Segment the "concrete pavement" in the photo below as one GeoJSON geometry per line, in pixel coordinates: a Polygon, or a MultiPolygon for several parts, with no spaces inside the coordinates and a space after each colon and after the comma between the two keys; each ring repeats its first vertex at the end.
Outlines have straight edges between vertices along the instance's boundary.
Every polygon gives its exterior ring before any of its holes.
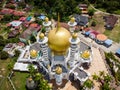
{"type": "Polygon", "coordinates": [[[88,37],[86,37],[82,34],[81,33],[80,31],[78,34],[78,38],[79,37],[81,41],[85,42],[89,45],[91,46],[91,44],[94,48],[95,47],[99,48],[106,52],[111,52],[115,53],[117,50],[118,49],[120,48],[120,43],[113,42],[113,44],[109,47],[108,48],[103,45],[97,44],[95,41],[88,37]]]}

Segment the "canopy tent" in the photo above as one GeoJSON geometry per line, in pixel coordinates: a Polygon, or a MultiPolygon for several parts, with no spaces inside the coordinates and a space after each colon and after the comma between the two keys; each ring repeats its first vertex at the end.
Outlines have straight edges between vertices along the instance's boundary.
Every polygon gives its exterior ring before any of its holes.
{"type": "Polygon", "coordinates": [[[98,32],[93,30],[92,32],[91,30],[89,37],[93,39],[97,38],[96,37],[99,33],[98,32]]]}
{"type": "Polygon", "coordinates": [[[104,41],[107,40],[107,36],[106,36],[103,34],[98,34],[96,39],[100,41],[104,41]]]}
{"type": "Polygon", "coordinates": [[[120,47],[116,52],[116,54],[120,55],[120,47]]]}
{"type": "Polygon", "coordinates": [[[109,39],[108,39],[104,41],[106,47],[107,45],[107,47],[111,46],[113,41],[109,39]]]}
{"type": "Polygon", "coordinates": [[[84,33],[86,34],[84,35],[89,36],[90,32],[91,31],[88,31],[84,33]]]}

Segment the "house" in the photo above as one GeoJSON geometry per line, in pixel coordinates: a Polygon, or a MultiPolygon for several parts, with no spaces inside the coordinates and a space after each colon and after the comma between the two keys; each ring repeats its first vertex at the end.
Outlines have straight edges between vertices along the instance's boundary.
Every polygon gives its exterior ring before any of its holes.
{"type": "Polygon", "coordinates": [[[8,27],[11,26],[16,29],[19,29],[21,24],[22,24],[22,22],[17,20],[15,20],[7,24],[8,27]]]}
{"type": "Polygon", "coordinates": [[[15,52],[17,46],[15,46],[17,45],[13,43],[9,43],[4,47],[3,51],[4,51],[8,53],[10,57],[14,56],[15,55],[14,51],[15,52]]]}
{"type": "Polygon", "coordinates": [[[76,21],[78,25],[83,26],[89,25],[88,24],[88,17],[76,14],[74,15],[73,15],[75,19],[75,21],[76,21]]]}
{"type": "Polygon", "coordinates": [[[107,15],[109,16],[104,16],[103,18],[105,21],[105,28],[109,30],[112,30],[114,27],[118,19],[116,16],[112,15],[107,15]]]}
{"type": "Polygon", "coordinates": [[[41,26],[37,26],[39,27],[34,28],[36,27],[30,27],[21,34],[19,38],[21,42],[22,42],[26,43],[30,38],[33,33],[33,35],[37,34],[37,33],[41,28],[41,26]]]}
{"type": "Polygon", "coordinates": [[[23,21],[22,22],[26,21],[26,17],[20,17],[19,21],[23,21]]]}
{"type": "Polygon", "coordinates": [[[19,31],[18,30],[14,30],[12,31],[8,34],[8,38],[12,38],[16,37],[19,33],[19,31]]]}
{"type": "Polygon", "coordinates": [[[25,12],[19,11],[15,11],[14,10],[13,15],[18,16],[25,16],[25,12]]]}
{"type": "Polygon", "coordinates": [[[82,14],[88,14],[88,5],[86,4],[79,4],[78,6],[81,11],[82,14]]]}
{"type": "Polygon", "coordinates": [[[11,9],[2,9],[0,12],[0,14],[4,15],[7,14],[11,14],[15,11],[11,9]]]}

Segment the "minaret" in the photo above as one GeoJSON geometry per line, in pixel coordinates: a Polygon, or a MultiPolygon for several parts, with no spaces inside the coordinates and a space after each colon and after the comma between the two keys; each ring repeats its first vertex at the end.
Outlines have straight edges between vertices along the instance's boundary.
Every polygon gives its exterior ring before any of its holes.
{"type": "Polygon", "coordinates": [[[78,24],[75,22],[75,18],[73,16],[70,21],[69,20],[68,24],[70,28],[69,29],[71,33],[73,33],[75,29],[75,26],[78,24]]]}
{"type": "Polygon", "coordinates": [[[74,56],[78,47],[79,46],[77,46],[80,41],[80,39],[76,36],[78,36],[77,33],[73,33],[71,38],[69,39],[70,45],[71,43],[70,49],[71,47],[70,52],[70,61],[69,59],[68,63],[70,67],[70,68],[74,67],[75,61],[74,62],[75,58],[74,56]]]}
{"type": "Polygon", "coordinates": [[[45,28],[45,34],[47,37],[49,30],[51,30],[51,20],[50,22],[48,17],[46,17],[44,23],[43,21],[43,25],[45,28]]]}
{"type": "Polygon", "coordinates": [[[43,33],[40,33],[39,38],[40,47],[41,47],[43,53],[44,63],[48,68],[50,61],[49,63],[48,56],[48,44],[47,46],[48,39],[49,38],[45,37],[43,33]]]}
{"type": "Polygon", "coordinates": [[[62,83],[63,76],[62,73],[62,68],[59,66],[57,66],[55,70],[55,80],[57,85],[61,85],[62,83]]]}

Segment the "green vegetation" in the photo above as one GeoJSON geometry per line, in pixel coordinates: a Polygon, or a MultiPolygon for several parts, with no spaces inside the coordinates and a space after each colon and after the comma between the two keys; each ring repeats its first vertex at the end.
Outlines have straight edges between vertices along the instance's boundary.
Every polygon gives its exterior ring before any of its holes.
{"type": "Polygon", "coordinates": [[[51,90],[51,88],[48,83],[48,81],[44,79],[44,76],[35,69],[32,64],[28,66],[28,69],[30,73],[29,74],[29,78],[33,77],[32,78],[32,80],[36,82],[34,83],[38,83],[37,84],[36,90],[51,90]]]}
{"type": "Polygon", "coordinates": [[[0,59],[4,60],[8,58],[9,56],[7,52],[3,51],[1,51],[0,54],[0,59]]]}
{"type": "Polygon", "coordinates": [[[96,76],[96,72],[93,76],[92,74],[93,80],[94,80],[100,83],[100,90],[112,90],[112,86],[111,88],[110,84],[112,80],[112,78],[108,73],[107,75],[104,71],[100,71],[98,76],[97,74],[96,76]]]}
{"type": "Polygon", "coordinates": [[[85,81],[83,85],[83,90],[85,90],[85,88],[88,89],[88,90],[93,88],[94,86],[94,84],[92,80],[89,79],[85,81]]]}
{"type": "Polygon", "coordinates": [[[25,87],[26,83],[26,78],[28,78],[29,74],[30,73],[20,72],[14,72],[12,79],[13,82],[15,86],[16,90],[26,90],[26,85],[25,87]]]}
{"type": "Polygon", "coordinates": [[[113,53],[109,52],[111,53],[105,53],[106,61],[108,64],[110,68],[111,73],[114,77],[117,84],[119,84],[120,80],[120,61],[115,57],[113,53]]]}
{"type": "Polygon", "coordinates": [[[113,29],[114,30],[105,30],[104,34],[107,36],[108,36],[108,38],[112,39],[114,41],[119,43],[120,41],[120,37],[119,39],[120,35],[120,25],[116,25],[113,29]]]}
{"type": "Polygon", "coordinates": [[[40,13],[41,11],[46,13],[47,15],[52,16],[53,16],[54,19],[58,19],[56,17],[57,13],[59,13],[61,17],[61,20],[64,21],[64,19],[62,18],[67,17],[71,15],[76,13],[77,14],[81,14],[81,12],[78,7],[78,3],[81,1],[78,2],[78,0],[35,0],[31,1],[29,0],[25,0],[26,3],[30,3],[29,4],[34,6],[34,9],[40,9],[40,12],[37,11],[37,13],[40,13]]]}
{"type": "MultiPolygon", "coordinates": [[[[95,7],[99,9],[99,8],[105,10],[107,12],[112,13],[116,13],[117,10],[118,11],[120,8],[120,4],[119,0],[113,0],[115,1],[111,0],[88,0],[92,5],[93,3],[95,7]]],[[[118,13],[116,14],[120,14],[120,13],[118,13]]]]}

